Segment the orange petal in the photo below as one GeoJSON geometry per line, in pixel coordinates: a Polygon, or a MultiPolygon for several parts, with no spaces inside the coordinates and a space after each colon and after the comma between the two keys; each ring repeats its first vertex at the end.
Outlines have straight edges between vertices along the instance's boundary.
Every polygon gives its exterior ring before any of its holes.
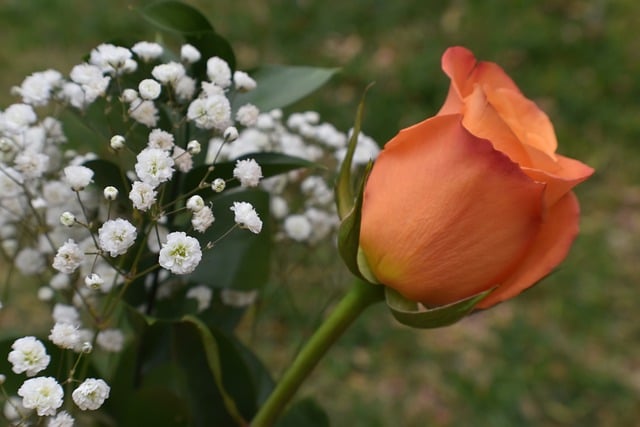
{"type": "Polygon", "coordinates": [[[485,299],[481,301],[477,308],[489,308],[497,303],[513,297],[530,287],[550,273],[568,254],[570,247],[578,232],[579,212],[579,205],[577,199],[573,193],[567,193],[547,214],[539,233],[527,254],[514,273],[498,288],[485,299]]]}
{"type": "Polygon", "coordinates": [[[360,243],[372,271],[381,282],[395,289],[406,297],[432,306],[449,303],[472,295],[502,282],[517,266],[538,230],[541,219],[541,202],[544,185],[529,179],[515,163],[494,149],[489,142],[475,137],[462,127],[459,114],[434,117],[402,131],[388,143],[376,161],[365,188],[362,216],[360,243]]]}
{"type": "Polygon", "coordinates": [[[543,170],[523,168],[523,172],[536,181],[547,183],[547,187],[545,191],[545,206],[553,206],[574,187],[585,180],[594,173],[594,169],[576,160],[560,155],[556,155],[557,162],[553,172],[543,170]]]}
{"type": "Polygon", "coordinates": [[[471,90],[473,83],[468,81],[477,63],[476,59],[472,52],[463,47],[457,46],[448,48],[444,53],[441,60],[441,65],[444,72],[451,80],[451,88],[455,91],[460,99],[464,98],[471,90]]]}
{"type": "Polygon", "coordinates": [[[532,101],[524,97],[520,92],[503,88],[497,88],[489,86],[484,86],[484,91],[489,102],[501,118],[521,142],[543,152],[553,159],[557,146],[557,142],[555,132],[552,124],[547,115],[532,101]]]}
{"type": "Polygon", "coordinates": [[[493,145],[495,149],[504,153],[513,161],[523,166],[531,166],[532,163],[528,153],[518,138],[490,104],[484,92],[480,86],[476,86],[474,91],[467,96],[464,101],[464,107],[462,112],[464,116],[463,124],[467,130],[477,137],[489,140],[493,145]]]}

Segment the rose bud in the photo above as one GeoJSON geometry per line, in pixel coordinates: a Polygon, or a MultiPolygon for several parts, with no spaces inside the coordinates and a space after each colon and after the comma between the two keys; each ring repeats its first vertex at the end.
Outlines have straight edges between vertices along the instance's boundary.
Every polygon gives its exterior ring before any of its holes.
{"type": "Polygon", "coordinates": [[[554,130],[548,116],[521,93],[515,84],[497,64],[477,61],[472,53],[461,47],[447,49],[442,59],[443,70],[452,79],[448,97],[438,115],[401,131],[385,147],[374,164],[364,189],[360,228],[360,246],[371,271],[378,281],[410,300],[432,307],[451,304],[494,288],[475,308],[487,308],[515,296],[547,275],[565,258],[578,231],[579,205],[571,189],[590,176],[594,170],[580,162],[555,153],[557,144],[554,130]]]}

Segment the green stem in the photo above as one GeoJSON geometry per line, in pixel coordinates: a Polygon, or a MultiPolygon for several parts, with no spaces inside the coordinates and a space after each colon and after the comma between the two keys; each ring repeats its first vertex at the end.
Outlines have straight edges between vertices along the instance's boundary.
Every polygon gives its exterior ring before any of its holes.
{"type": "Polygon", "coordinates": [[[363,310],[374,303],[384,299],[383,286],[369,284],[357,279],[349,291],[311,337],[287,370],[269,397],[251,422],[251,427],[267,427],[272,426],[302,383],[333,344],[352,323],[356,320],[363,310]]]}

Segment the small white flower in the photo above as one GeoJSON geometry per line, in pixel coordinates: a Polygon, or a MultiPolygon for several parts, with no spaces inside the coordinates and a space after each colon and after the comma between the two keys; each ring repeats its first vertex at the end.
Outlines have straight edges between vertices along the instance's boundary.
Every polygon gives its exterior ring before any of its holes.
{"type": "Polygon", "coordinates": [[[54,417],[50,419],[47,424],[47,427],[73,427],[75,421],[73,417],[69,413],[65,411],[61,411],[54,417]]]}
{"type": "Polygon", "coordinates": [[[205,206],[198,211],[193,213],[191,223],[194,229],[195,230],[201,233],[203,233],[211,226],[214,221],[214,216],[210,207],[205,206]]]}
{"type": "Polygon", "coordinates": [[[62,83],[62,74],[54,70],[50,69],[45,71],[33,73],[24,79],[20,87],[16,88],[16,92],[21,96],[24,103],[36,106],[43,106],[47,104],[51,96],[52,91],[62,83]]]}
{"type": "Polygon", "coordinates": [[[234,220],[240,227],[248,229],[253,233],[257,234],[261,231],[262,227],[262,222],[257,213],[251,204],[246,202],[234,202],[232,207],[230,209],[234,212],[235,216],[234,220]]]}
{"type": "Polygon", "coordinates": [[[81,191],[91,183],[93,178],[94,172],[90,169],[84,166],[68,166],[63,169],[65,181],[74,191],[81,191]]]}
{"type": "Polygon", "coordinates": [[[125,146],[125,138],[121,135],[114,135],[110,140],[110,147],[115,150],[117,151],[121,149],[125,146]]]}
{"type": "Polygon", "coordinates": [[[17,396],[10,396],[5,402],[3,408],[3,414],[6,419],[10,422],[14,422],[15,425],[21,418],[30,416],[33,410],[29,408],[25,408],[22,404],[22,399],[17,396]]]}
{"type": "Polygon", "coordinates": [[[112,186],[108,186],[104,188],[103,192],[103,196],[104,196],[106,200],[108,200],[112,201],[116,199],[119,193],[118,189],[112,186]]]}
{"type": "Polygon", "coordinates": [[[36,409],[38,416],[51,416],[55,415],[57,409],[62,406],[63,400],[63,390],[60,384],[52,377],[39,377],[26,380],[18,390],[17,394],[23,398],[22,404],[25,408],[36,409]]]}
{"type": "Polygon", "coordinates": [[[233,307],[237,307],[239,308],[248,306],[254,303],[258,295],[257,290],[245,291],[240,291],[226,288],[221,290],[220,296],[223,304],[233,307]]]}
{"type": "Polygon", "coordinates": [[[100,248],[105,251],[108,252],[111,257],[116,257],[125,253],[134,243],[137,236],[136,228],[128,221],[119,217],[118,219],[106,221],[100,228],[98,231],[98,240],[100,248]]]}
{"type": "Polygon", "coordinates": [[[167,151],[173,147],[175,143],[173,134],[172,134],[161,129],[154,129],[149,133],[148,140],[148,147],[161,149],[167,151]]]}
{"type": "Polygon", "coordinates": [[[68,323],[62,323],[56,322],[52,328],[48,337],[54,344],[61,348],[66,349],[74,349],[77,345],[80,339],[80,335],[78,331],[78,327],[72,324],[68,323]]]}
{"type": "Polygon", "coordinates": [[[106,382],[102,379],[88,378],[75,389],[72,394],[72,398],[76,405],[82,410],[95,410],[101,407],[104,402],[109,396],[110,388],[106,382]]]}
{"type": "Polygon", "coordinates": [[[291,215],[286,218],[284,222],[284,230],[288,237],[296,241],[302,242],[308,239],[311,235],[312,230],[312,226],[308,218],[304,215],[297,214],[295,215],[291,215]]]}
{"type": "Polygon", "coordinates": [[[208,59],[207,64],[207,75],[210,81],[218,86],[222,88],[228,88],[231,84],[231,70],[229,66],[226,61],[218,57],[213,57],[208,59]]]}
{"type": "Polygon", "coordinates": [[[189,64],[197,62],[201,59],[201,55],[198,49],[193,46],[194,45],[189,44],[185,44],[181,46],[181,60],[189,64]]]}
{"type": "Polygon", "coordinates": [[[245,72],[241,71],[235,71],[233,77],[235,86],[237,90],[244,92],[252,90],[256,88],[256,81],[252,78],[245,72]]]}
{"type": "Polygon", "coordinates": [[[158,110],[153,102],[149,100],[143,100],[139,98],[132,102],[128,111],[131,118],[144,125],[148,127],[155,127],[159,118],[159,114],[158,110]]]}
{"type": "Polygon", "coordinates": [[[192,99],[196,91],[196,80],[188,76],[183,76],[173,85],[175,93],[179,101],[184,102],[188,101],[192,99]]]}
{"type": "Polygon", "coordinates": [[[19,251],[14,261],[14,264],[23,275],[34,275],[43,271],[46,267],[46,260],[41,251],[30,247],[26,247],[19,251]]]}
{"type": "Polygon", "coordinates": [[[173,147],[172,157],[177,170],[184,173],[189,172],[193,167],[193,160],[191,154],[187,151],[178,146],[173,147]]]}
{"type": "Polygon", "coordinates": [[[68,239],[58,250],[55,256],[52,264],[53,268],[62,273],[71,274],[80,266],[84,259],[84,253],[76,243],[72,239],[68,239]]]}
{"type": "Polygon", "coordinates": [[[38,289],[37,294],[37,298],[41,301],[51,301],[55,295],[54,291],[51,287],[47,286],[43,286],[38,289]]]}
{"type": "Polygon", "coordinates": [[[90,63],[99,67],[102,72],[112,74],[120,74],[123,72],[127,72],[134,71],[136,67],[135,62],[132,65],[132,54],[129,49],[104,42],[91,51],[90,56],[90,63]]]}
{"type": "Polygon", "coordinates": [[[77,324],[79,320],[79,314],[77,310],[74,306],[58,303],[54,307],[52,313],[52,317],[55,323],[64,323],[77,324]]]}
{"type": "Polygon", "coordinates": [[[75,223],[76,219],[74,214],[68,211],[65,211],[60,215],[59,220],[62,225],[69,227],[73,226],[75,223]]]}
{"type": "Polygon", "coordinates": [[[233,176],[240,181],[241,187],[256,187],[263,176],[261,168],[259,164],[253,159],[246,159],[244,160],[238,160],[233,171],[233,176]]]}
{"type": "Polygon", "coordinates": [[[36,152],[32,149],[28,149],[23,151],[17,155],[14,161],[16,170],[22,173],[25,178],[40,178],[49,166],[49,156],[45,154],[36,152]]]}
{"type": "Polygon", "coordinates": [[[11,347],[12,349],[8,356],[8,360],[12,365],[12,371],[17,374],[24,373],[30,377],[47,368],[51,357],[47,354],[45,346],[39,340],[32,336],[28,336],[15,340],[11,347]]]}
{"type": "Polygon", "coordinates": [[[201,196],[197,195],[193,195],[195,196],[192,196],[187,200],[186,207],[193,212],[197,212],[201,210],[201,209],[205,207],[205,205],[204,201],[201,196]]]}
{"type": "Polygon", "coordinates": [[[5,109],[1,116],[0,126],[5,132],[13,134],[18,134],[26,131],[29,126],[36,122],[37,116],[32,106],[25,104],[13,104],[5,109]]]}
{"type": "Polygon", "coordinates": [[[174,161],[166,150],[155,148],[145,148],[136,157],[137,161],[135,165],[135,170],[140,180],[149,184],[155,188],[161,183],[168,181],[172,177],[174,170],[174,161]]]}
{"type": "Polygon", "coordinates": [[[124,335],[121,330],[117,329],[107,329],[99,332],[96,338],[96,342],[100,348],[106,351],[111,352],[119,352],[123,349],[124,343],[124,335]]]}
{"type": "Polygon", "coordinates": [[[281,219],[287,216],[289,212],[289,208],[286,199],[280,196],[272,196],[270,200],[270,211],[273,216],[277,219],[281,219]]]}
{"type": "Polygon", "coordinates": [[[173,84],[177,82],[181,77],[185,76],[186,71],[183,65],[179,63],[173,61],[167,63],[158,65],[154,67],[151,74],[155,79],[164,84],[173,84]]]}
{"type": "Polygon", "coordinates": [[[236,114],[236,119],[242,125],[247,127],[255,125],[257,121],[258,117],[260,113],[258,108],[252,104],[245,104],[239,108],[236,114]]]}
{"type": "Polygon", "coordinates": [[[131,49],[139,58],[146,62],[157,58],[161,56],[163,52],[163,48],[160,44],[146,41],[142,41],[135,44],[131,49]]]}
{"type": "Polygon", "coordinates": [[[147,183],[139,181],[135,181],[132,185],[132,188],[129,194],[129,198],[132,202],[134,207],[135,208],[141,211],[145,211],[149,209],[155,202],[157,193],[151,185],[147,183]]]}
{"type": "Polygon", "coordinates": [[[186,294],[186,297],[195,299],[197,303],[197,311],[201,312],[209,308],[211,301],[213,292],[210,288],[204,285],[199,285],[189,289],[186,294]]]}
{"type": "Polygon", "coordinates": [[[226,187],[226,183],[224,179],[220,178],[217,178],[212,182],[211,187],[214,192],[218,193],[222,192],[225,188],[226,187]]]}
{"type": "MultiPolygon", "coordinates": [[[[78,85],[80,85],[81,93],[73,95],[78,97],[82,97],[82,100],[78,99],[84,105],[93,103],[98,97],[104,96],[109,85],[110,81],[110,77],[104,76],[102,71],[98,66],[90,64],[78,64],[71,69],[70,76],[71,80],[78,85]]],[[[67,89],[66,84],[63,90],[67,89]]]]}
{"type": "Polygon", "coordinates": [[[231,107],[228,99],[223,95],[212,95],[205,98],[198,98],[191,102],[187,111],[187,118],[195,123],[198,128],[205,129],[214,129],[222,130],[227,128],[231,121],[231,107]]]}
{"type": "Polygon", "coordinates": [[[201,249],[198,240],[192,237],[188,236],[183,232],[172,232],[167,235],[167,241],[163,244],[159,254],[159,264],[164,268],[176,274],[187,274],[193,272],[199,263],[202,257],[201,249]]]}
{"type": "Polygon", "coordinates": [[[161,92],[161,85],[156,80],[150,79],[144,79],[139,83],[138,87],[138,91],[141,98],[148,100],[155,100],[160,96],[161,92]]]}
{"type": "Polygon", "coordinates": [[[56,290],[63,290],[68,288],[69,286],[69,278],[70,277],[65,274],[61,273],[57,273],[50,279],[49,286],[56,290]]]}

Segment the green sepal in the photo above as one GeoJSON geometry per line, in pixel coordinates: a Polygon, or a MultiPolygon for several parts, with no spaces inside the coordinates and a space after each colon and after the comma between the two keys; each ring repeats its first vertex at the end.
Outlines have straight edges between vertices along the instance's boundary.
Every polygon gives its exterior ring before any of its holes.
{"type": "Polygon", "coordinates": [[[355,199],[352,186],[352,162],[356,147],[363,117],[365,96],[367,92],[373,84],[373,82],[366,87],[359,104],[353,129],[348,145],[347,151],[341,165],[335,189],[336,202],[339,218],[344,219],[352,209],[355,203],[355,199]]]}
{"type": "Polygon", "coordinates": [[[469,314],[477,304],[490,294],[496,288],[492,288],[462,300],[449,304],[433,308],[426,308],[417,302],[407,299],[391,288],[386,287],[385,292],[386,303],[396,320],[405,325],[416,328],[427,329],[437,328],[451,325],[457,322],[469,314]]]}
{"type": "Polygon", "coordinates": [[[369,269],[363,254],[359,246],[361,211],[365,184],[373,164],[371,161],[367,166],[365,173],[361,182],[359,191],[354,204],[349,212],[343,217],[338,230],[338,250],[345,263],[351,272],[358,277],[370,283],[377,283],[377,281],[369,269]]]}

